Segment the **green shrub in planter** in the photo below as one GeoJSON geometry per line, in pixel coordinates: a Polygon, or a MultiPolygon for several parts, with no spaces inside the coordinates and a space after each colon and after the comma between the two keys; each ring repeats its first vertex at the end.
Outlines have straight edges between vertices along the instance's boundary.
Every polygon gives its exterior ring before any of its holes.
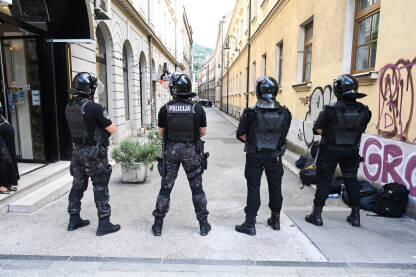
{"type": "Polygon", "coordinates": [[[130,170],[136,169],[138,168],[137,163],[143,163],[148,166],[150,164],[150,170],[153,170],[153,163],[156,159],[158,152],[158,146],[151,142],[141,143],[137,141],[129,140],[123,140],[119,146],[113,149],[112,153],[112,157],[116,162],[121,164],[124,167],[130,170]]]}
{"type": "Polygon", "coordinates": [[[161,145],[162,143],[162,135],[158,132],[160,131],[150,131],[149,133],[148,131],[147,137],[148,141],[152,143],[157,145],[161,145]]]}

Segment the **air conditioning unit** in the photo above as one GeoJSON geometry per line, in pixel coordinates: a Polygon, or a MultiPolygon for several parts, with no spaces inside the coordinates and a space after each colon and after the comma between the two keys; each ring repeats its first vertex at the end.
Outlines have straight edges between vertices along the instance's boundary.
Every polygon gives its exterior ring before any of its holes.
{"type": "Polygon", "coordinates": [[[110,19],[109,15],[110,11],[110,0],[95,0],[94,4],[94,8],[96,19],[102,20],[106,20],[110,19]]]}

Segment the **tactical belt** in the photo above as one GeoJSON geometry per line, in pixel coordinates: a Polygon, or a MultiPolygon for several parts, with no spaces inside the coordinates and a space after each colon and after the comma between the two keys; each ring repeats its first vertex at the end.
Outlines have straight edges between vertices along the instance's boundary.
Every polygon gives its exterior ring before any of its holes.
{"type": "Polygon", "coordinates": [[[266,152],[276,152],[277,154],[277,150],[267,149],[263,148],[259,148],[252,146],[247,145],[246,144],[245,149],[246,152],[252,154],[250,153],[266,152]]]}
{"type": "Polygon", "coordinates": [[[84,139],[73,139],[73,142],[75,146],[97,146],[97,142],[86,140],[88,139],[82,138],[84,139]]]}

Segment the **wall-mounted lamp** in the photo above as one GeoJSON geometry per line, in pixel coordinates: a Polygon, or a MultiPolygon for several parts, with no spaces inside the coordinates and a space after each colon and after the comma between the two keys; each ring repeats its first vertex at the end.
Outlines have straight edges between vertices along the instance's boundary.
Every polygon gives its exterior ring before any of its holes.
{"type": "Polygon", "coordinates": [[[224,50],[230,50],[229,43],[229,39],[232,38],[236,41],[235,42],[236,47],[234,51],[238,52],[239,51],[241,50],[237,47],[237,41],[236,37],[235,37],[231,35],[230,34],[227,38],[227,40],[225,44],[224,50]]]}

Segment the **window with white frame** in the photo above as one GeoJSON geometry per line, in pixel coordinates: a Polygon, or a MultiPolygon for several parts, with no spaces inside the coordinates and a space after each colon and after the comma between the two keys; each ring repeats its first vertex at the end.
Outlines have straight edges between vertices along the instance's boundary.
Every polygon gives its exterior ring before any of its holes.
{"type": "Polygon", "coordinates": [[[262,55],[262,70],[261,75],[264,76],[266,75],[266,53],[262,55]]]}
{"type": "Polygon", "coordinates": [[[275,63],[275,77],[279,84],[280,85],[281,85],[282,79],[282,72],[283,54],[283,41],[277,44],[276,44],[275,63]]]}
{"type": "Polygon", "coordinates": [[[356,0],[356,9],[354,24],[354,42],[352,59],[353,73],[359,73],[374,70],[375,66],[378,35],[378,29],[380,13],[380,0],[356,0]]]}
{"type": "Polygon", "coordinates": [[[239,87],[241,93],[242,91],[242,72],[240,72],[240,76],[239,80],[240,82],[239,87]]]}
{"type": "Polygon", "coordinates": [[[253,20],[257,15],[257,9],[258,1],[256,0],[252,0],[252,14],[253,12],[252,17],[253,20]]]}

